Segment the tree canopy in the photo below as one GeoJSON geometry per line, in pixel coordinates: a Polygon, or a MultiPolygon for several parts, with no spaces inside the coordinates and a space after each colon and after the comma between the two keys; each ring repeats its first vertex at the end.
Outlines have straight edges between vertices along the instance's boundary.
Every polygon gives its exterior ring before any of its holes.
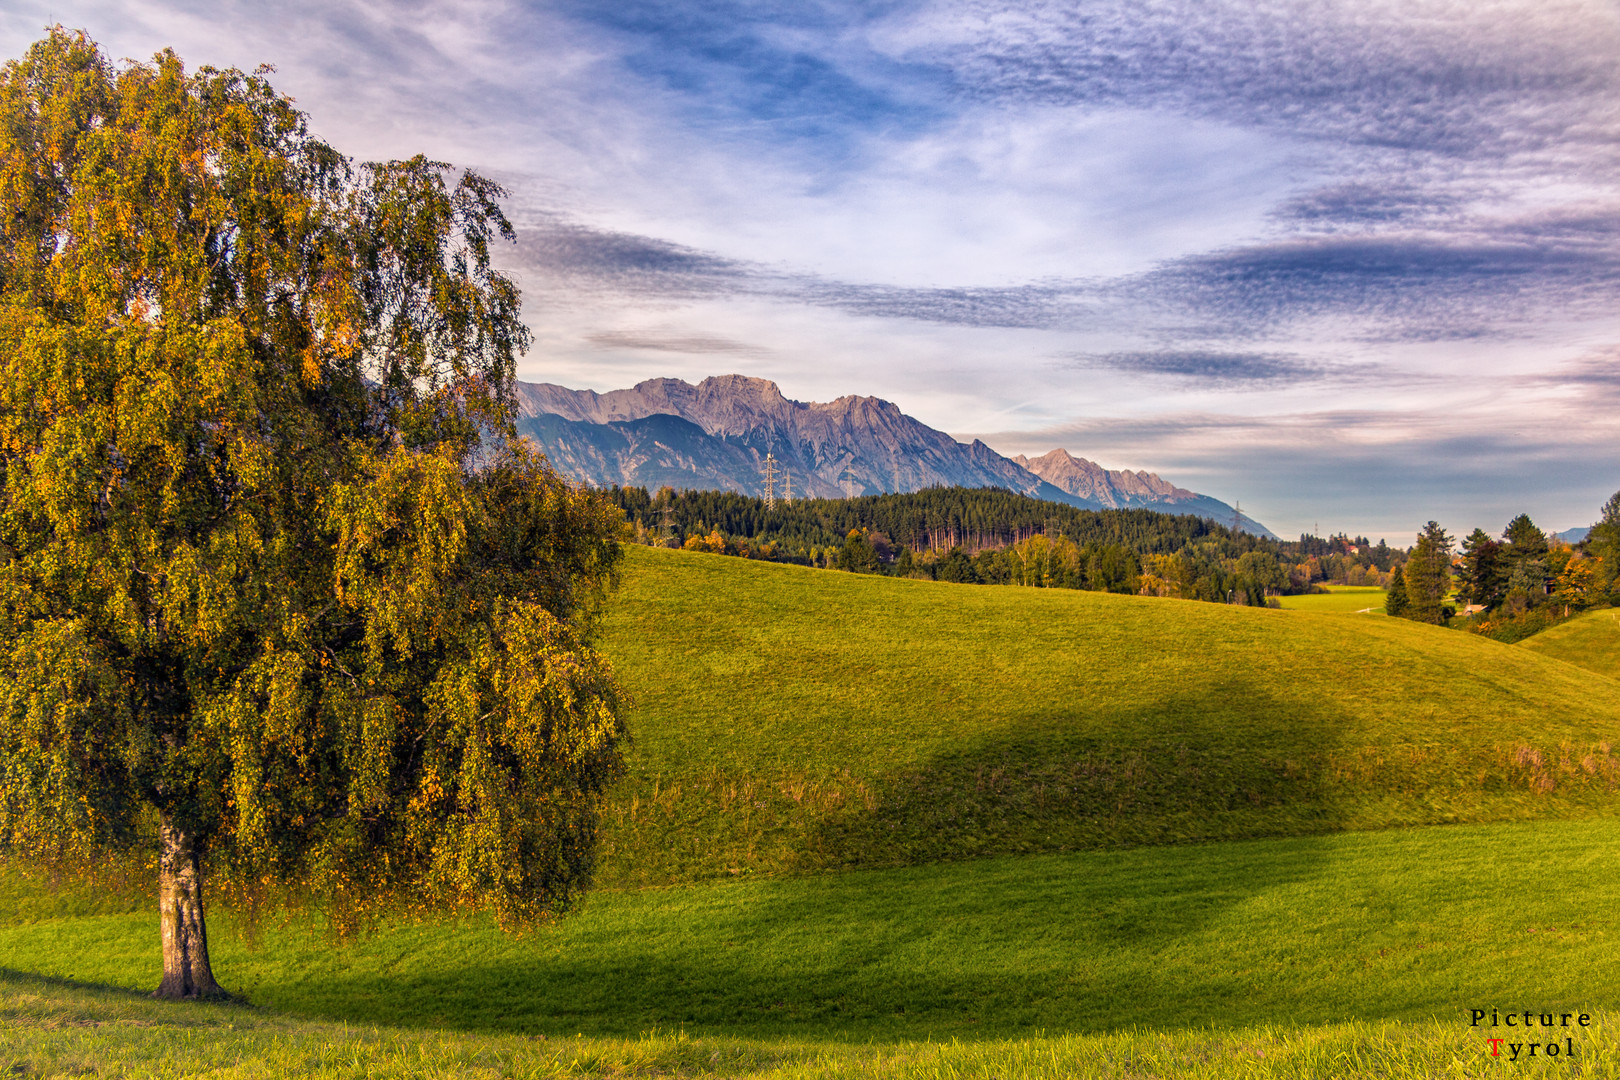
{"type": "Polygon", "coordinates": [[[1601,561],[1596,577],[1595,585],[1598,590],[1615,595],[1616,600],[1620,602],[1620,490],[1605,502],[1600,511],[1600,520],[1593,527],[1588,538],[1588,546],[1593,556],[1601,561]]]}
{"type": "Polygon", "coordinates": [[[1405,603],[1401,614],[1417,621],[1439,624],[1444,622],[1449,615],[1445,602],[1451,583],[1450,559],[1453,539],[1437,522],[1431,520],[1418,535],[1415,545],[1404,569],[1405,603]]]}
{"type": "Polygon", "coordinates": [[[215,994],[200,900],[202,875],[251,904],[277,891],[312,897],[341,925],[387,904],[481,906],[512,926],[567,909],[591,877],[596,797],[620,765],[621,698],[607,665],[590,646],[590,616],[616,568],[618,509],[568,486],[511,434],[514,357],[528,344],[514,284],[491,267],[490,244],[513,236],[490,181],[423,159],[356,166],[310,133],[305,118],[258,73],[185,68],[171,51],[143,64],[114,65],[84,36],[56,30],[0,74],[0,575],[0,847],[22,857],[70,868],[115,853],[158,848],[166,996],[215,994]]]}
{"type": "Polygon", "coordinates": [[[1382,585],[1403,553],[1360,537],[1304,537],[1292,543],[1230,530],[1209,519],[1137,508],[1090,510],[993,488],[944,488],[843,499],[806,499],[766,506],[763,500],[732,492],[659,490],[613,487],[609,492],[643,540],[688,547],[748,557],[957,582],[1085,589],[1265,606],[1273,596],[1310,591],[1318,581],[1382,585]]]}

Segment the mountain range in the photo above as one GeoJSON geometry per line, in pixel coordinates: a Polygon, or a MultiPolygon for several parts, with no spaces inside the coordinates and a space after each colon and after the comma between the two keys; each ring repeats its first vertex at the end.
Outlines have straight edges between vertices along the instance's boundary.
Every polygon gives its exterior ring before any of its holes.
{"type": "Polygon", "coordinates": [[[535,441],[562,474],[594,486],[621,485],[729,490],[761,495],[766,454],[773,455],[779,472],[778,495],[827,498],[918,490],[933,486],[1001,487],[1038,498],[1093,509],[1139,508],[1205,517],[1269,538],[1270,531],[1220,500],[1175,486],[1152,473],[1109,470],[1058,448],[1038,458],[1004,457],[978,439],[967,445],[901,412],[895,404],[875,397],[845,396],[828,403],[806,403],[784,398],[775,382],[731,374],[693,384],[677,379],[649,379],[629,389],[600,393],[544,383],[517,382],[518,430],[535,441]]]}

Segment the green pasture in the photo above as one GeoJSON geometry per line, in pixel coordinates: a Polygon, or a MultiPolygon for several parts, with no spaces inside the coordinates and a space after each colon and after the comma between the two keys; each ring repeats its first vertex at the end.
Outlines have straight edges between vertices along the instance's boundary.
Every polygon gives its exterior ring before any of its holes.
{"type": "Polygon", "coordinates": [[[1552,627],[1520,642],[1519,647],[1584,668],[1620,681],[1620,608],[1606,607],[1585,613],[1571,620],[1552,627]]]}
{"type": "Polygon", "coordinates": [[[0,1069],[20,1077],[216,1078],[220,1080],[279,1080],[286,1077],[380,1080],[612,1077],[746,1077],[761,1080],[818,1080],[832,1077],[883,1080],[1040,1080],[1153,1078],[1287,1080],[1366,1076],[1398,1080],[1441,1077],[1613,1078],[1620,1073],[1614,1038],[1620,1012],[1594,1012],[1573,1057],[1531,1057],[1522,1043],[1514,1061],[1506,1044],[1492,1058],[1482,1035],[1451,1018],[1411,1023],[1360,1021],[1317,1026],[1038,1036],[1018,1039],[868,1044],[696,1036],[679,1031],[649,1033],[633,1038],[558,1038],[360,1026],[295,1018],[238,1006],[165,1006],[128,991],[70,984],[0,972],[0,1069]]]}
{"type": "Polygon", "coordinates": [[[252,1006],[177,1006],[150,1002],[160,960],[152,900],[126,891],[0,872],[0,1075],[301,1076],[1214,1077],[1616,1075],[1620,954],[1620,851],[1614,817],[1620,706],[1614,680],[1533,648],[1398,620],[1097,594],[885,579],[634,547],[601,640],[635,702],[628,769],[604,807],[600,883],[579,913],[520,938],[481,922],[391,923],[341,945],[303,917],[270,916],[250,941],[231,910],[211,912],[215,972],[252,1006]],[[1499,1061],[1467,1020],[1471,1007],[1593,1014],[1573,1060],[1499,1061]]]}
{"type": "Polygon", "coordinates": [[[1609,812],[1620,773],[1620,701],[1611,681],[1515,646],[1413,622],[1095,593],[898,580],[636,547],[606,622],[603,645],[636,701],[628,774],[606,807],[601,881],[619,887],[756,874],[893,866],[994,855],[1609,812]]]}
{"type": "MultiPolygon", "coordinates": [[[[216,914],[215,965],[224,982],[274,1014],[178,1007],[154,1014],[180,1025],[201,1055],[218,1038],[192,1028],[237,1016],[251,1032],[299,1021],[530,1037],[530,1054],[634,1055],[649,1032],[666,1036],[655,1056],[680,1057],[679,1033],[730,1057],[750,1053],[902,1056],[955,1040],[985,1053],[1029,1039],[1061,1056],[1137,1042],[1148,1031],[1166,1047],[1243,1044],[1243,1031],[1298,1041],[1345,1024],[1361,1034],[1393,1022],[1483,1062],[1483,1036],[1467,1027],[1469,1008],[1595,1013],[1612,1006],[1620,984],[1620,846],[1607,819],[1450,827],[1009,858],[878,871],[600,893],[574,918],[515,939],[483,924],[393,925],[343,947],[304,925],[264,927],[256,950],[228,931],[229,915],[216,914]]],[[[155,986],[159,974],[154,914],[64,893],[70,915],[52,918],[47,892],[10,877],[9,894],[37,902],[0,929],[0,1009],[43,998],[110,1010],[147,1008],[125,993],[155,986]]],[[[59,1036],[23,1025],[0,1036],[0,1053],[19,1061],[59,1036]]],[[[1614,1051],[1612,1018],[1576,1035],[1588,1060],[1614,1051]]],[[[473,1042],[419,1031],[413,1038],[438,1053],[473,1042]]],[[[293,1066],[307,1059],[288,1045],[293,1066]]]]}
{"type": "Polygon", "coordinates": [[[1327,592],[1278,597],[1279,604],[1286,610],[1293,610],[1319,612],[1384,614],[1385,590],[1377,587],[1359,586],[1322,586],[1327,592]]]}

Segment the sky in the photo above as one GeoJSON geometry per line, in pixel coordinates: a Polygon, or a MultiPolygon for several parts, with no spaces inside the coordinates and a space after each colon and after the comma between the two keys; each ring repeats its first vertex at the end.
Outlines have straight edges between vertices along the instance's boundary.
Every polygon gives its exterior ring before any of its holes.
{"type": "Polygon", "coordinates": [[[0,16],[0,56],[17,57],[53,23],[86,30],[112,57],[142,59],[170,46],[191,66],[273,66],[276,89],[295,98],[319,134],[359,161],[428,155],[499,179],[520,241],[501,258],[521,284],[534,341],[519,378],[608,391],[648,378],[743,374],[774,379],[789,398],[820,402],[851,394],[884,397],[927,424],[1010,455],[1062,448],[1111,468],[1143,469],[1230,502],[1283,536],[1344,531],[1407,545],[1426,521],[1497,533],[1520,511],[1551,531],[1591,523],[1620,479],[1620,4],[1552,0],[1063,0],[461,2],[9,0],[0,16]]]}

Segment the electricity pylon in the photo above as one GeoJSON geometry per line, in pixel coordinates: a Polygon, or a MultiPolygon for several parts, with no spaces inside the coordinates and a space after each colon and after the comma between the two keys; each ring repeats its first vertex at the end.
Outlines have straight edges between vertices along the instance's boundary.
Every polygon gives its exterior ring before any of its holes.
{"type": "Polygon", "coordinates": [[[768,453],[765,462],[765,488],[764,499],[767,511],[775,508],[776,502],[775,487],[777,479],[776,462],[772,453],[768,453]]]}

